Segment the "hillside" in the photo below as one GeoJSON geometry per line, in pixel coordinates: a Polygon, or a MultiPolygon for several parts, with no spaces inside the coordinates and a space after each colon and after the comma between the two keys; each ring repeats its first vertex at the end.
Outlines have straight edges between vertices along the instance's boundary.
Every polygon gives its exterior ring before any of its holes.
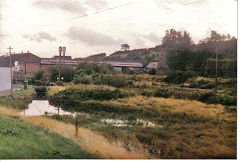
{"type": "Polygon", "coordinates": [[[96,54],[88,56],[89,57],[81,58],[76,58],[76,60],[87,61],[94,61],[99,62],[103,60],[106,56],[106,54],[104,53],[99,53],[101,54],[96,54]]]}
{"type": "Polygon", "coordinates": [[[139,49],[129,50],[121,51],[117,51],[113,53],[109,56],[108,56],[103,60],[108,61],[117,61],[136,62],[140,62],[146,65],[150,62],[158,62],[159,58],[160,47],[155,47],[153,48],[139,49]]]}

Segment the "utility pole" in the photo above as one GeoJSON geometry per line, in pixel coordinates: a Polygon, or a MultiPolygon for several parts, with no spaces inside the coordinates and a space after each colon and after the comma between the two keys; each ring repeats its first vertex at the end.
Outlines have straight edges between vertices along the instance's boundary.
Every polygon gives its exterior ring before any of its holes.
{"type": "Polygon", "coordinates": [[[58,71],[59,75],[58,73],[58,78],[59,80],[58,81],[60,86],[61,78],[61,58],[62,48],[60,45],[59,50],[59,66],[58,71]]]}
{"type": "Polygon", "coordinates": [[[10,45],[9,48],[6,49],[9,49],[9,53],[10,57],[9,55],[10,59],[10,68],[11,82],[11,96],[13,96],[12,82],[12,64],[11,55],[11,51],[13,48],[12,49],[10,45]]]}
{"type": "Polygon", "coordinates": [[[216,68],[215,81],[215,92],[217,95],[217,91],[218,77],[218,56],[219,50],[217,46],[216,53],[216,68]]]}

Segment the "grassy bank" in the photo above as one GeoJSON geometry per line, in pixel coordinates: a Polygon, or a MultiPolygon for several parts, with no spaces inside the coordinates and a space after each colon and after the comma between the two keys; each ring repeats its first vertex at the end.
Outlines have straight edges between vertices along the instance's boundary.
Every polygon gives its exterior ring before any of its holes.
{"type": "Polygon", "coordinates": [[[71,141],[67,139],[62,137],[55,133],[51,133],[48,129],[44,129],[43,126],[34,126],[26,123],[17,116],[10,117],[2,115],[0,115],[0,124],[1,122],[0,129],[0,159],[82,159],[95,158],[89,154],[84,151],[71,141]]]}

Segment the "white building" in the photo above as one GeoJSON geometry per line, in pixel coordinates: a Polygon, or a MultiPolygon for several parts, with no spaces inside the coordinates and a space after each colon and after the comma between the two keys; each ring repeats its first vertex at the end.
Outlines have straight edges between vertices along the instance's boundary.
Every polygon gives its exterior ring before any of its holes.
{"type": "Polygon", "coordinates": [[[0,67],[0,97],[3,96],[7,95],[11,95],[11,74],[10,67],[0,67]]]}

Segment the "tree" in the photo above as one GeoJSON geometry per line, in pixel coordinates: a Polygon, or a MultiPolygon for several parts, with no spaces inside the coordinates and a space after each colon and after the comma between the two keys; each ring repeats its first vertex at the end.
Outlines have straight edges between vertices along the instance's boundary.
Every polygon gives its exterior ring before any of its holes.
{"type": "Polygon", "coordinates": [[[179,50],[183,51],[187,50],[191,50],[192,48],[193,43],[192,39],[187,31],[184,31],[183,33],[174,29],[170,29],[165,31],[165,35],[163,39],[162,40],[162,46],[166,48],[170,48],[179,50]]]}
{"type": "Polygon", "coordinates": [[[129,50],[130,48],[131,47],[127,44],[122,44],[121,46],[121,50],[129,50]]]}
{"type": "Polygon", "coordinates": [[[227,43],[231,38],[232,37],[228,34],[227,36],[223,34],[223,35],[220,34],[215,31],[211,31],[211,33],[210,37],[204,38],[206,39],[200,40],[200,41],[198,45],[198,50],[203,51],[217,52],[216,51],[217,48],[219,51],[219,53],[226,53],[224,52],[228,51],[228,43],[227,43]]]}
{"type": "MultiPolygon", "coordinates": [[[[63,82],[69,82],[73,80],[74,76],[74,72],[75,72],[73,68],[70,66],[61,66],[61,77],[65,78],[63,80],[63,82]]],[[[57,81],[58,73],[58,66],[54,66],[50,68],[51,80],[53,81],[57,81]]]]}

